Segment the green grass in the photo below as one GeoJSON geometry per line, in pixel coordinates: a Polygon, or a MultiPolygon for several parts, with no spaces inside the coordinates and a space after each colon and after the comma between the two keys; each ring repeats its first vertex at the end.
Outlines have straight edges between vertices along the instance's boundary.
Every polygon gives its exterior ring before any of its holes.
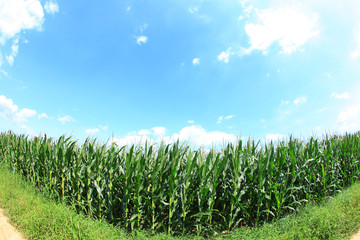
{"type": "Polygon", "coordinates": [[[147,229],[153,233],[165,232],[174,235],[196,232],[200,236],[209,236],[239,228],[257,226],[274,221],[296,211],[308,202],[319,202],[351,185],[360,178],[360,133],[329,136],[319,139],[311,138],[305,141],[291,137],[286,141],[261,145],[255,141],[240,141],[236,144],[228,144],[221,149],[213,149],[209,151],[193,150],[188,146],[180,143],[152,145],[132,146],[101,145],[94,140],[87,139],[82,145],[68,137],[61,137],[55,140],[46,136],[32,137],[6,132],[0,134],[0,161],[11,167],[12,171],[18,173],[51,198],[72,206],[77,212],[118,225],[130,232],[147,229]]]}
{"type": "MultiPolygon", "coordinates": [[[[164,239],[186,239],[187,236],[176,238],[163,233],[152,236],[149,231],[136,231],[130,234],[123,229],[114,226],[104,221],[92,219],[81,214],[77,214],[74,209],[59,202],[52,200],[47,197],[35,187],[23,179],[23,177],[17,174],[12,174],[10,170],[2,164],[0,164],[0,207],[3,208],[11,223],[28,239],[41,239],[48,240],[52,239],[56,240],[65,239],[102,239],[106,240],[117,239],[156,239],[160,240],[164,239]]],[[[201,239],[198,237],[192,236],[191,239],[201,239]]]]}
{"type": "MultiPolygon", "coordinates": [[[[108,227],[117,226],[121,234],[130,233],[138,238],[140,234],[153,234],[166,233],[173,236],[192,234],[205,237],[222,235],[221,232],[229,232],[265,224],[261,230],[241,231],[241,234],[259,234],[267,229],[267,225],[301,209],[308,203],[319,203],[354,184],[360,178],[360,132],[352,134],[326,136],[322,139],[310,138],[307,142],[290,137],[287,141],[262,145],[254,141],[240,141],[236,144],[228,144],[221,149],[208,151],[192,150],[188,145],[178,143],[168,144],[132,146],[100,145],[94,140],[87,139],[83,144],[63,136],[56,140],[44,136],[32,137],[7,132],[0,134],[0,162],[19,175],[48,198],[69,206],[77,213],[82,213],[83,218],[92,218],[108,222],[108,227]]],[[[89,231],[79,227],[84,223],[74,222],[77,215],[65,214],[51,221],[65,221],[66,228],[52,228],[43,223],[34,226],[42,234],[70,229],[66,238],[90,238],[89,231]]],[[[44,210],[34,209],[40,215],[34,215],[35,222],[52,215],[51,210],[57,208],[53,206],[44,210]]],[[[326,239],[329,234],[320,230],[326,239]]],[[[318,227],[326,227],[327,223],[321,223],[318,227]]],[[[29,208],[36,205],[30,202],[29,208]]],[[[317,226],[315,221],[311,226],[317,226]]]]}
{"type": "Polygon", "coordinates": [[[331,199],[324,200],[318,204],[313,204],[311,203],[306,206],[297,213],[286,216],[286,217],[271,224],[267,223],[261,227],[250,229],[244,231],[238,230],[231,235],[231,238],[236,239],[293,239],[335,239],[346,239],[355,233],[360,229],[360,183],[355,183],[343,192],[331,199]]]}
{"type": "MultiPolygon", "coordinates": [[[[201,239],[201,237],[194,236],[172,237],[164,233],[151,235],[149,231],[138,231],[130,234],[121,229],[103,221],[91,219],[81,214],[77,214],[76,211],[67,206],[62,203],[58,203],[46,197],[34,187],[23,180],[21,176],[12,174],[9,169],[0,164],[0,207],[3,208],[13,224],[29,239],[201,239]]],[[[309,204],[296,214],[292,214],[273,223],[267,223],[260,227],[256,227],[251,229],[239,229],[229,234],[224,234],[213,237],[216,239],[345,239],[349,237],[360,228],[360,184],[356,183],[332,199],[323,200],[320,204],[309,204]]]]}
{"type": "Polygon", "coordinates": [[[0,171],[0,206],[5,209],[5,212],[11,220],[27,238],[32,239],[98,239],[100,235],[104,239],[122,239],[127,236],[125,232],[115,228],[109,224],[91,220],[75,212],[68,207],[50,200],[45,197],[34,188],[17,176],[12,175],[10,171],[1,166],[0,171]]]}

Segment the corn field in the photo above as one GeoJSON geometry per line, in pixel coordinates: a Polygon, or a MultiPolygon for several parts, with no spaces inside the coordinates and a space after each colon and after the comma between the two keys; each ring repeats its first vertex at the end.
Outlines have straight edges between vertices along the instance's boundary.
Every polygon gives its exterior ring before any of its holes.
{"type": "Polygon", "coordinates": [[[240,141],[235,145],[229,144],[221,150],[195,151],[180,143],[121,147],[114,145],[100,145],[94,140],[87,139],[82,145],[71,139],[63,136],[56,140],[43,136],[30,138],[24,135],[17,135],[11,132],[5,132],[0,134],[0,162],[10,167],[12,171],[21,174],[30,182],[41,189],[53,198],[71,205],[79,212],[123,227],[130,231],[137,229],[147,229],[153,233],[164,232],[171,234],[193,233],[206,235],[245,226],[255,226],[281,217],[296,210],[309,201],[319,201],[338,192],[358,180],[360,173],[360,133],[337,136],[327,136],[322,139],[312,138],[305,142],[291,137],[286,141],[262,145],[254,141],[240,141]]]}

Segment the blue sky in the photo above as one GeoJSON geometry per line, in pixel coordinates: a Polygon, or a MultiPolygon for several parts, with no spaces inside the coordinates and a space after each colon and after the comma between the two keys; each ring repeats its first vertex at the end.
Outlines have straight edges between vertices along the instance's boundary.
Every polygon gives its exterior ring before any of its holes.
{"type": "Polygon", "coordinates": [[[340,1],[334,0],[270,1],[242,0],[207,1],[203,0],[185,1],[123,1],[5,0],[0,0],[0,131],[10,130],[31,135],[46,134],[56,138],[63,134],[71,135],[81,141],[88,136],[95,137],[104,142],[110,139],[120,144],[135,143],[146,140],[170,142],[179,139],[196,146],[220,145],[224,142],[232,142],[242,137],[267,141],[287,137],[291,134],[297,137],[305,138],[332,133],[354,132],[360,129],[360,3],[356,0],[340,1]]]}

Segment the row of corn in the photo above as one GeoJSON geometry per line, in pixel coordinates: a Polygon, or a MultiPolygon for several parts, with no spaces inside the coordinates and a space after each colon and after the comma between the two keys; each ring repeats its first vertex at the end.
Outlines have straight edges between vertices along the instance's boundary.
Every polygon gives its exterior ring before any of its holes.
{"type": "Polygon", "coordinates": [[[12,171],[19,173],[33,184],[39,187],[53,198],[71,205],[79,212],[120,225],[131,231],[135,229],[148,229],[153,232],[165,231],[170,234],[178,234],[194,232],[198,234],[209,234],[244,226],[252,226],[281,217],[292,212],[309,201],[319,201],[338,192],[358,180],[360,173],[360,133],[337,136],[327,136],[322,139],[312,138],[305,142],[291,137],[275,145],[271,143],[262,145],[253,141],[244,142],[240,140],[237,145],[229,144],[220,150],[191,150],[189,146],[180,143],[121,147],[114,145],[99,145],[96,140],[87,139],[82,145],[71,139],[63,136],[56,140],[44,136],[30,137],[9,132],[0,133],[0,161],[11,167],[12,171]]]}

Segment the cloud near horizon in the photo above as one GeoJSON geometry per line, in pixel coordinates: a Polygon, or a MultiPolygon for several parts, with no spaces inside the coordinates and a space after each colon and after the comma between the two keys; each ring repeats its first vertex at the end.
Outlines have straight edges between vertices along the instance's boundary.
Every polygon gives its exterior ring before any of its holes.
{"type": "Polygon", "coordinates": [[[30,118],[36,116],[36,111],[31,109],[25,108],[24,108],[19,111],[19,110],[17,105],[13,103],[12,99],[7,99],[4,95],[0,95],[0,117],[2,117],[18,123],[23,122],[27,122],[29,117],[30,118]]]}
{"type": "Polygon", "coordinates": [[[224,143],[235,143],[239,138],[235,136],[236,135],[218,131],[208,131],[199,125],[194,125],[190,126],[183,127],[178,133],[175,133],[171,136],[165,136],[166,129],[163,127],[155,127],[150,130],[144,129],[137,132],[131,133],[124,137],[120,138],[112,138],[111,141],[121,146],[132,144],[143,144],[146,142],[153,144],[158,143],[162,141],[168,144],[175,142],[178,140],[182,142],[186,142],[193,146],[198,147],[208,147],[221,145],[224,143]]]}

